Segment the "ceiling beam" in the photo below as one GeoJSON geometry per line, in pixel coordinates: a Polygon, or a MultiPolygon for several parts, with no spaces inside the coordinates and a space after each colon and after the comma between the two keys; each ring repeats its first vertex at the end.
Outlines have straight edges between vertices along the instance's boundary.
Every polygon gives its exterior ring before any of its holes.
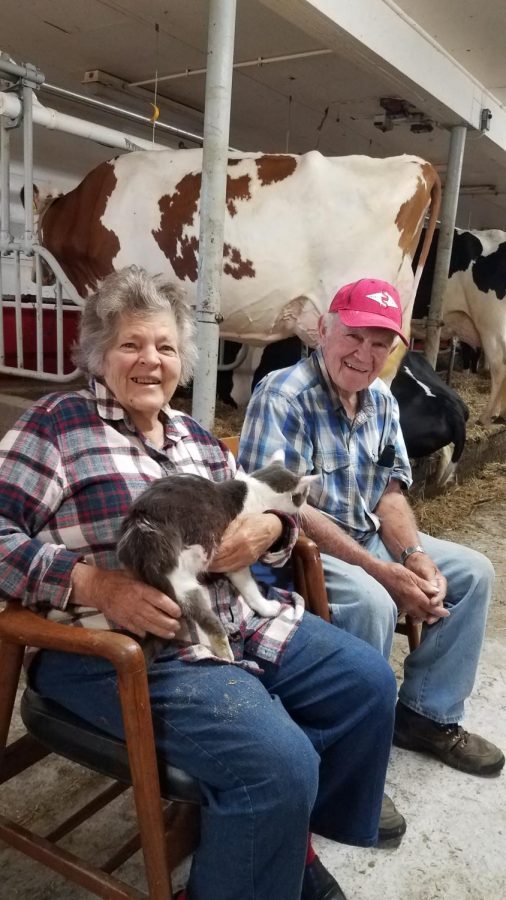
{"type": "Polygon", "coordinates": [[[260,0],[263,4],[338,54],[354,60],[361,67],[369,71],[381,71],[405,98],[425,105],[426,111],[443,125],[465,124],[479,131],[482,109],[490,109],[492,116],[484,139],[506,152],[506,112],[497,99],[391,0],[358,0],[337,3],[333,0],[260,0]]]}

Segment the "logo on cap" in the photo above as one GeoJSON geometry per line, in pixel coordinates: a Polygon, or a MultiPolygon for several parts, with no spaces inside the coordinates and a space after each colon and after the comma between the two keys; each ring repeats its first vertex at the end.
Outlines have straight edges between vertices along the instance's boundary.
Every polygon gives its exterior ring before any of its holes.
{"type": "Polygon", "coordinates": [[[386,291],[382,291],[375,293],[367,294],[366,297],[374,301],[384,308],[389,307],[398,308],[397,304],[391,295],[386,291]]]}

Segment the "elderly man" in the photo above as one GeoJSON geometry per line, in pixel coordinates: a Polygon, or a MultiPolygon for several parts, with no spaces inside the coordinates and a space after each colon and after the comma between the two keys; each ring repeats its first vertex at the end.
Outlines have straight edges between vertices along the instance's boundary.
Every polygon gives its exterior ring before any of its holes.
{"type": "Polygon", "coordinates": [[[432,754],[448,765],[474,775],[494,775],[504,767],[504,755],[494,744],[461,728],[465,700],[473,690],[483,639],[494,574],[490,561],[474,550],[419,533],[405,494],[411,483],[411,472],[399,424],[397,403],[387,386],[378,377],[398,339],[403,340],[401,304],[396,288],[386,282],[365,278],[340,288],[319,324],[319,348],[293,367],[271,373],[258,384],[249,404],[241,438],[239,461],[248,472],[265,464],[275,449],[284,448],[286,465],[296,473],[319,473],[322,480],[302,525],[321,550],[333,623],[371,643],[388,658],[398,613],[408,613],[423,624],[421,646],[407,657],[397,705],[394,744],[403,748],[432,754]]]}

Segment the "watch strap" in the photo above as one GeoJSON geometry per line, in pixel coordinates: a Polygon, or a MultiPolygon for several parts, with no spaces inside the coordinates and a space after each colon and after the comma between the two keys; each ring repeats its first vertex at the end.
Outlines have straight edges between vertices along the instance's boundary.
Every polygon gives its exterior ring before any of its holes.
{"type": "Polygon", "coordinates": [[[413,546],[409,546],[404,549],[401,554],[400,558],[400,562],[403,566],[409,556],[415,553],[427,553],[421,545],[415,545],[413,546]]]}

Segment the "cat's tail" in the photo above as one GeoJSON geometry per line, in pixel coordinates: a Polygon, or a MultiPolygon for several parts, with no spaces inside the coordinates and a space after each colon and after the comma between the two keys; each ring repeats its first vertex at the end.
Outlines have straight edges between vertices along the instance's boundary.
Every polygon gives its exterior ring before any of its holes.
{"type": "Polygon", "coordinates": [[[168,574],[174,567],[177,557],[177,549],[174,543],[174,535],[169,537],[164,529],[141,513],[134,510],[124,522],[121,529],[116,549],[117,555],[119,560],[125,568],[141,581],[161,591],[177,603],[177,598],[168,574]]]}

